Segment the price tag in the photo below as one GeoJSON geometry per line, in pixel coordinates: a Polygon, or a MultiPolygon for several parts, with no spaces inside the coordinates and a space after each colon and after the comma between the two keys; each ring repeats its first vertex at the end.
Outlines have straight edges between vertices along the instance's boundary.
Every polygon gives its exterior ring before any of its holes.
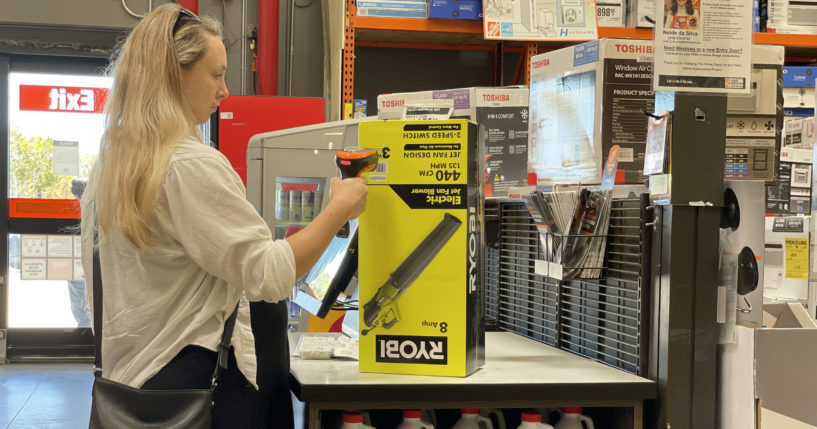
{"type": "Polygon", "coordinates": [[[599,2],[597,5],[597,9],[598,27],[619,27],[623,26],[623,9],[621,4],[609,3],[603,3],[599,2]]]}

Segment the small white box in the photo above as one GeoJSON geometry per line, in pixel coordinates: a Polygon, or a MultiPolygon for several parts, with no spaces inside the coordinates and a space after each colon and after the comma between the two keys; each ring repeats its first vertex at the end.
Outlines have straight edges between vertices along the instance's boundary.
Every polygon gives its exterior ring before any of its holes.
{"type": "Polygon", "coordinates": [[[788,34],[817,34],[817,0],[768,0],[768,8],[767,31],[788,34]]]}
{"type": "Polygon", "coordinates": [[[627,4],[627,27],[656,27],[656,0],[629,0],[627,4]]]}

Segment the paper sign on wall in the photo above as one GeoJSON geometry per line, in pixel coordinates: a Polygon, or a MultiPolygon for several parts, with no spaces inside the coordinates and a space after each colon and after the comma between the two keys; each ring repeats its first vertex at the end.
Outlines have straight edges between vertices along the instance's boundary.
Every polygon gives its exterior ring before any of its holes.
{"type": "Polygon", "coordinates": [[[65,141],[53,141],[53,172],[55,176],[79,176],[79,142],[65,141]]]}
{"type": "Polygon", "coordinates": [[[71,258],[73,255],[73,239],[71,236],[61,235],[51,235],[47,237],[47,256],[50,258],[56,257],[63,258],[71,258]]]}
{"type": "Polygon", "coordinates": [[[738,93],[749,94],[751,84],[752,2],[744,0],[687,0],[673,3],[669,7],[665,1],[656,1],[656,12],[655,51],[654,90],[673,91],[738,93]]]}
{"type": "Polygon", "coordinates": [[[68,235],[31,235],[23,234],[20,241],[21,267],[21,280],[85,280],[81,262],[81,237],[68,235]]]}
{"type": "Polygon", "coordinates": [[[80,259],[73,259],[73,280],[76,281],[85,280],[84,271],[80,259]]]}
{"type": "Polygon", "coordinates": [[[43,258],[30,259],[22,258],[21,261],[21,280],[45,280],[47,271],[47,259],[43,258]]]}
{"type": "Polygon", "coordinates": [[[47,264],[47,280],[73,280],[74,276],[73,271],[73,259],[65,258],[49,258],[47,264]]]}
{"type": "Polygon", "coordinates": [[[47,257],[47,237],[44,235],[21,235],[21,257],[47,257]]]}

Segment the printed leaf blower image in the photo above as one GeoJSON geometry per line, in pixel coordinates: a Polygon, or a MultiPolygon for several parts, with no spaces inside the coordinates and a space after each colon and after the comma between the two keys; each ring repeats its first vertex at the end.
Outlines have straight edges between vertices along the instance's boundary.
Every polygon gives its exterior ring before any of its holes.
{"type": "Polygon", "coordinates": [[[427,267],[454,234],[461,225],[461,221],[451,214],[446,213],[440,222],[411,253],[389,276],[388,280],[378,288],[374,296],[363,307],[364,322],[367,328],[362,330],[360,334],[365,335],[374,328],[378,326],[388,329],[395,325],[400,319],[400,315],[397,303],[399,299],[427,267]]]}

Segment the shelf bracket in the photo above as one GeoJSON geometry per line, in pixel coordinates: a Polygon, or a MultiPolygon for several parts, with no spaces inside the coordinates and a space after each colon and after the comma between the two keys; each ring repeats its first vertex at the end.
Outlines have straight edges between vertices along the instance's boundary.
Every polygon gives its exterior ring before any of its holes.
{"type": "Polygon", "coordinates": [[[530,85],[530,65],[532,57],[538,54],[538,47],[536,42],[524,42],[525,65],[525,85],[530,85]]]}
{"type": "Polygon", "coordinates": [[[342,76],[341,119],[347,119],[352,118],[354,101],[354,70],[355,48],[355,28],[349,24],[355,5],[353,0],[346,0],[346,25],[344,29],[344,44],[342,60],[342,76]]]}
{"type": "Polygon", "coordinates": [[[504,54],[504,42],[500,41],[495,45],[494,50],[493,67],[494,65],[493,82],[493,86],[503,86],[503,76],[504,54]]]}

